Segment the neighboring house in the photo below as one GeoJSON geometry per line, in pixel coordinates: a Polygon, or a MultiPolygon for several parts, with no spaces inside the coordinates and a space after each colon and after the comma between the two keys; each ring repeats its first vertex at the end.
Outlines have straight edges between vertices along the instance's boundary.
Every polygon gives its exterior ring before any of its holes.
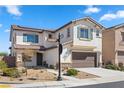
{"type": "Polygon", "coordinates": [[[63,26],[55,30],[37,29],[33,28],[23,27],[16,25],[12,25],[11,30],[10,40],[12,45],[11,50],[11,54],[12,56],[16,56],[16,62],[17,66],[43,66],[44,62],[46,62],[49,66],[52,65],[56,66],[58,62],[58,53],[57,42],[52,41],[56,39],[57,39],[59,33],[64,37],[60,39],[63,46],[63,51],[61,55],[61,60],[62,66],[81,67],[97,67],[101,65],[102,63],[102,30],[105,29],[104,27],[89,17],[86,17],[84,18],[71,21],[63,26]]]}
{"type": "Polygon", "coordinates": [[[102,52],[103,50],[103,60],[104,64],[112,62],[111,63],[118,65],[121,63],[121,64],[123,63],[124,65],[124,24],[119,24],[121,25],[118,25],[108,28],[103,31],[103,37],[102,41],[103,47],[102,52]]]}

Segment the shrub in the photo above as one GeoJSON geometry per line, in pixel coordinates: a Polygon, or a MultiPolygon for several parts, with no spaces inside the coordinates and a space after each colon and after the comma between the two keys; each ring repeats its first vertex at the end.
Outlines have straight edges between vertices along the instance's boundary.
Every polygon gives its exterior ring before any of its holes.
{"type": "Polygon", "coordinates": [[[54,65],[50,65],[49,68],[54,69],[55,68],[54,65]]]}
{"type": "Polygon", "coordinates": [[[123,67],[119,67],[121,68],[118,70],[123,71],[124,71],[124,66],[121,66],[123,67]]]}
{"type": "Polygon", "coordinates": [[[119,70],[119,67],[113,64],[109,64],[105,65],[106,70],[107,69],[118,70],[119,70]]]}
{"type": "Polygon", "coordinates": [[[20,75],[19,71],[15,68],[6,68],[4,69],[3,70],[3,76],[7,76],[15,78],[20,77],[20,75]]]}
{"type": "Polygon", "coordinates": [[[71,69],[67,70],[67,75],[70,76],[76,76],[78,73],[79,72],[75,69],[71,69]]]}
{"type": "Polygon", "coordinates": [[[9,54],[5,52],[0,52],[0,56],[7,56],[9,54]]]}
{"type": "Polygon", "coordinates": [[[2,70],[6,68],[7,68],[7,64],[3,61],[0,61],[0,70],[2,70]]]}

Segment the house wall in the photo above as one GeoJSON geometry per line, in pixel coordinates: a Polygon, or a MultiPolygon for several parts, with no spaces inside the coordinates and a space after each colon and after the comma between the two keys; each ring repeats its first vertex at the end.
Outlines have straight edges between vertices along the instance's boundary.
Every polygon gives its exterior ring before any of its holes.
{"type": "Polygon", "coordinates": [[[115,48],[116,50],[120,50],[124,51],[124,43],[122,41],[122,37],[121,32],[124,32],[124,27],[122,27],[118,29],[115,29],[115,38],[116,36],[115,41],[116,42],[115,45],[116,47],[115,48]]]}
{"type": "Polygon", "coordinates": [[[58,59],[58,52],[57,48],[53,48],[55,49],[50,49],[46,51],[45,51],[43,55],[44,55],[43,58],[43,60],[47,62],[49,66],[50,65],[56,65],[56,64],[58,60],[57,57],[58,59]]]}
{"type": "Polygon", "coordinates": [[[42,35],[44,34],[34,32],[22,31],[16,31],[16,44],[25,45],[43,45],[43,36],[42,35]],[[35,43],[23,42],[23,34],[35,34],[39,36],[39,42],[37,43],[35,43]]]}
{"type": "MultiPolygon", "coordinates": [[[[50,65],[56,65],[58,62],[58,48],[53,48],[55,49],[50,49],[44,52],[44,55],[43,60],[45,61],[50,65]]],[[[61,63],[71,63],[72,62],[71,59],[71,49],[69,48],[70,46],[70,44],[66,45],[63,46],[63,51],[60,57],[61,57],[61,63]]]]}
{"type": "Polygon", "coordinates": [[[123,55],[124,51],[124,42],[122,40],[122,34],[120,33],[124,32],[124,27],[120,27],[122,28],[115,29],[115,52],[116,50],[115,57],[115,62],[118,66],[118,63],[124,63],[124,53],[123,55]],[[120,53],[121,51],[121,55],[120,53]],[[122,52],[123,52],[123,53],[122,54],[122,52]]]}
{"type": "Polygon", "coordinates": [[[55,42],[51,42],[47,41],[48,35],[49,33],[53,35],[54,37],[54,34],[53,33],[44,31],[43,33],[30,32],[26,31],[16,31],[16,44],[25,45],[37,45],[47,47],[45,48],[50,47],[56,45],[56,43],[55,42]],[[39,36],[39,42],[37,43],[23,42],[23,34],[35,34],[39,36]]]}
{"type": "Polygon", "coordinates": [[[110,62],[115,63],[115,31],[111,30],[109,30],[105,31],[107,30],[103,31],[103,32],[102,36],[103,34],[102,42],[103,48],[102,46],[103,59],[104,64],[105,63],[110,62]]]}
{"type": "Polygon", "coordinates": [[[71,24],[59,30],[55,33],[57,39],[58,37],[59,32],[61,34],[63,34],[63,38],[61,38],[61,43],[65,43],[73,40],[73,25],[71,24]],[[67,37],[67,28],[70,28],[70,37],[67,37]]]}
{"type": "Polygon", "coordinates": [[[55,40],[56,39],[55,35],[56,37],[55,33],[48,32],[44,31],[42,36],[43,40],[43,42],[42,40],[43,44],[46,48],[57,45],[57,43],[56,42],[52,42],[48,41],[48,35],[51,34],[55,40]]]}
{"type": "Polygon", "coordinates": [[[74,29],[73,33],[74,31],[73,38],[74,36],[73,41],[73,45],[86,46],[93,46],[97,48],[93,51],[101,51],[102,49],[102,42],[101,44],[102,40],[102,30],[92,23],[88,21],[83,20],[81,21],[77,21],[75,24],[74,29]],[[93,29],[93,39],[91,40],[83,40],[79,39],[78,34],[78,29],[76,29],[80,26],[83,26],[88,28],[89,30],[92,29],[93,29]],[[96,30],[100,30],[100,35],[98,38],[96,35],[96,30]]]}
{"type": "Polygon", "coordinates": [[[37,66],[37,64],[36,60],[37,62],[36,51],[32,50],[23,50],[17,49],[15,50],[16,54],[16,62],[18,63],[17,66],[19,63],[19,66],[37,66]],[[23,53],[27,53],[26,54],[31,56],[32,57],[31,60],[33,61],[27,62],[23,62],[23,58],[22,55],[23,53]]]}

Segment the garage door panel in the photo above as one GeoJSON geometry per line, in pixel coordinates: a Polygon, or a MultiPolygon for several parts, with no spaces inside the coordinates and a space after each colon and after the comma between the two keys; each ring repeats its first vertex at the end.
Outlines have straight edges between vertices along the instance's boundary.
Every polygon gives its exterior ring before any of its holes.
{"type": "Polygon", "coordinates": [[[72,66],[75,67],[94,67],[95,66],[96,58],[96,53],[91,53],[77,52],[73,52],[72,55],[72,61],[73,59],[72,66]]]}
{"type": "Polygon", "coordinates": [[[124,51],[118,51],[118,62],[120,63],[124,63],[124,51]]]}

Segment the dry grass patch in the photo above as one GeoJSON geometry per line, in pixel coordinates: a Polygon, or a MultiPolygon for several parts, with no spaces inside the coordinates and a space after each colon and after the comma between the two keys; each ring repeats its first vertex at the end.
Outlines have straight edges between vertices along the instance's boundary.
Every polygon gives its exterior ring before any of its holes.
{"type": "Polygon", "coordinates": [[[0,79],[0,81],[4,82],[15,83],[13,82],[20,83],[30,83],[34,82],[47,81],[55,81],[57,78],[56,74],[52,73],[47,71],[47,69],[28,69],[27,72],[27,76],[26,73],[21,74],[21,76],[17,78],[7,77],[9,76],[2,76],[1,74],[0,79]]]}
{"type": "Polygon", "coordinates": [[[79,71],[77,75],[75,77],[80,79],[93,78],[97,78],[100,77],[89,73],[88,73],[80,71],[79,71]]]}

